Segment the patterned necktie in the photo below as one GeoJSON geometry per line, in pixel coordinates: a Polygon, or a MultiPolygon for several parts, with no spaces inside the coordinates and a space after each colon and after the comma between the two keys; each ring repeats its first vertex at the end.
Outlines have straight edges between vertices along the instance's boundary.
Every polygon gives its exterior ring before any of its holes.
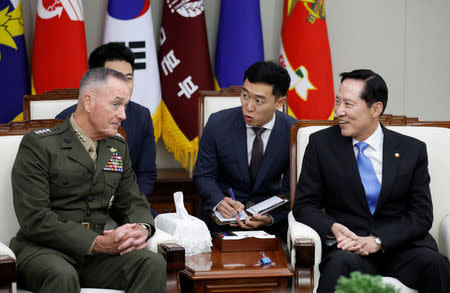
{"type": "Polygon", "coordinates": [[[375,211],[381,188],[381,185],[376,176],[371,160],[364,154],[364,150],[367,148],[368,144],[364,142],[358,142],[356,145],[357,149],[358,147],[357,163],[362,183],[364,187],[369,208],[373,215],[374,211],[375,211]]]}
{"type": "Polygon", "coordinates": [[[266,128],[260,127],[252,127],[252,128],[256,135],[253,144],[250,163],[249,170],[250,177],[252,186],[254,184],[258,170],[263,158],[263,142],[261,138],[261,134],[266,130],[266,128]]]}

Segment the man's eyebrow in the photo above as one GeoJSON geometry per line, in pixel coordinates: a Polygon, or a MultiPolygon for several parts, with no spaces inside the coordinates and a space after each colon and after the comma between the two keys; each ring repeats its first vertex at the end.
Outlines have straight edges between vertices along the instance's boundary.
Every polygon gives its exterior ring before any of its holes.
{"type": "MultiPolygon", "coordinates": [[[[254,95],[259,98],[265,99],[267,98],[263,95],[254,95]]],[[[244,87],[242,87],[242,90],[246,92],[251,93],[244,87]]]]}
{"type": "Polygon", "coordinates": [[[262,99],[266,99],[267,98],[263,95],[254,95],[257,97],[262,99]]]}

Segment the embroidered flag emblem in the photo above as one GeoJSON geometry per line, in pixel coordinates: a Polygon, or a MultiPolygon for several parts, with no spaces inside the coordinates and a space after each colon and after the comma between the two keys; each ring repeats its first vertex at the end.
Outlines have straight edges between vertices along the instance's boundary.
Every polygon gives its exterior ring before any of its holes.
{"type": "Polygon", "coordinates": [[[115,152],[113,152],[111,157],[103,169],[103,170],[108,171],[119,172],[123,172],[123,170],[122,157],[120,156],[115,152]]]}

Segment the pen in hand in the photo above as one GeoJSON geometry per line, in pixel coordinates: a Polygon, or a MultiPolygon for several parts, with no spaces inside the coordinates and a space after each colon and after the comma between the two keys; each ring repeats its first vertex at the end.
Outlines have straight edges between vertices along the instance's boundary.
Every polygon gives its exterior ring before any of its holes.
{"type": "MultiPolygon", "coordinates": [[[[232,189],[231,186],[228,191],[231,196],[231,197],[234,201],[235,202],[233,206],[235,209],[236,205],[237,202],[232,189]]],[[[238,215],[241,216],[241,213],[240,215],[241,211],[238,209],[237,208],[238,215]]]]}

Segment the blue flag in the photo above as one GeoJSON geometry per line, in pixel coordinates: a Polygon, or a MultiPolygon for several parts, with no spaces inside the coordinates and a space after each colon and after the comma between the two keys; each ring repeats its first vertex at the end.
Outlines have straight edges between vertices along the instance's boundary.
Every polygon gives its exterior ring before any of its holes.
{"type": "Polygon", "coordinates": [[[264,52],[260,12],[260,5],[259,0],[222,0],[217,37],[215,67],[216,77],[219,88],[228,87],[234,85],[242,85],[245,71],[252,64],[259,61],[264,61],[264,52]]]}
{"type": "Polygon", "coordinates": [[[23,111],[23,99],[25,94],[29,94],[29,88],[28,73],[22,11],[21,1],[14,1],[16,7],[10,0],[0,0],[0,92],[0,123],[7,123],[13,119],[23,111]]]}

